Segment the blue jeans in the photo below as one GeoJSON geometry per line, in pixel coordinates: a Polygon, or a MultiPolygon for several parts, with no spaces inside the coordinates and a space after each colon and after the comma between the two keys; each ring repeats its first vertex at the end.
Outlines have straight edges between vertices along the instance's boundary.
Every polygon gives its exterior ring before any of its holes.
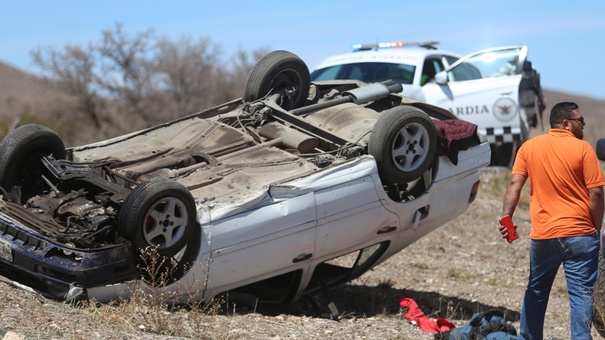
{"type": "Polygon", "coordinates": [[[563,264],[566,278],[571,310],[571,331],[572,339],[592,339],[590,332],[592,321],[592,293],[596,281],[600,240],[599,233],[595,231],[593,235],[551,239],[547,240],[531,240],[530,247],[530,275],[524,298],[520,323],[520,335],[521,339],[543,340],[543,333],[544,319],[551,289],[559,266],[563,264]]]}

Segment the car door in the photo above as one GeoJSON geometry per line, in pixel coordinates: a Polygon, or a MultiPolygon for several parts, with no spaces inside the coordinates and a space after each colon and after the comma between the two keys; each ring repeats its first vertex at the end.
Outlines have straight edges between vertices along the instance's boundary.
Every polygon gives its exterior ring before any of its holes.
{"type": "Polygon", "coordinates": [[[522,67],[527,57],[527,45],[518,45],[486,49],[473,53],[462,58],[445,70],[436,74],[434,82],[427,83],[423,88],[426,102],[446,108],[461,118],[477,124],[479,131],[487,137],[490,143],[501,142],[523,141],[527,138],[529,126],[519,107],[519,86],[521,79],[522,67]]]}
{"type": "Polygon", "coordinates": [[[208,228],[211,235],[211,262],[208,269],[209,274],[208,285],[209,289],[224,291],[289,271],[305,268],[314,254],[316,221],[317,219],[315,202],[313,192],[248,211],[215,222],[208,228]]]}

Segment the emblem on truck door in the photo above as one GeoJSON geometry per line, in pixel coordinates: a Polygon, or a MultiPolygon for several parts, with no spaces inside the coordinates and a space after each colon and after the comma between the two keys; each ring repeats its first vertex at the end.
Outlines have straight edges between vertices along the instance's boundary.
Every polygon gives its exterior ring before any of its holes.
{"type": "Polygon", "coordinates": [[[509,98],[499,98],[495,103],[493,107],[493,111],[494,115],[498,120],[503,121],[509,121],[515,117],[517,112],[517,106],[515,101],[509,98]]]}

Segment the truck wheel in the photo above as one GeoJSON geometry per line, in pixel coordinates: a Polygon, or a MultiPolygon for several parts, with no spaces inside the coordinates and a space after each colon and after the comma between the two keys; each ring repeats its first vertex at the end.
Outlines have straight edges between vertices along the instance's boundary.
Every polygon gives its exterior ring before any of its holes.
{"type": "Polygon", "coordinates": [[[247,102],[255,101],[268,95],[278,93],[282,95],[281,107],[286,110],[290,110],[300,107],[305,104],[309,93],[310,79],[310,73],[305,63],[297,56],[287,51],[279,50],[270,53],[261,59],[254,67],[249,74],[245,82],[245,87],[243,99],[247,102]]]}
{"type": "MultiPolygon", "coordinates": [[[[16,203],[25,203],[28,199],[49,189],[48,185],[41,176],[49,172],[41,162],[42,157],[51,155],[56,159],[64,159],[66,154],[64,144],[60,137],[53,131],[43,126],[35,124],[29,124],[19,127],[8,134],[0,144],[0,186],[5,189],[16,203]],[[12,192],[14,187],[20,188],[20,194],[12,192]]],[[[48,174],[47,178],[52,178],[48,174]]]]}
{"type": "Polygon", "coordinates": [[[387,111],[377,121],[372,130],[368,144],[368,151],[376,160],[381,179],[386,183],[408,183],[422,176],[435,160],[438,141],[436,131],[431,119],[427,114],[418,108],[407,106],[398,106],[387,111]]]}
{"type": "Polygon", "coordinates": [[[511,168],[514,162],[518,148],[518,144],[517,140],[512,142],[504,143],[498,145],[490,144],[491,150],[491,165],[498,166],[502,166],[506,167],[511,168]]]}

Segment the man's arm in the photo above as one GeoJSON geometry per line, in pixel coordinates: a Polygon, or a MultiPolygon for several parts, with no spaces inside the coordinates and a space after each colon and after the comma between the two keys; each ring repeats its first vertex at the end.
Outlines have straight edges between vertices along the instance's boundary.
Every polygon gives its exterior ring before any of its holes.
{"type": "Polygon", "coordinates": [[[590,197],[590,208],[591,216],[593,224],[598,231],[601,230],[604,213],[605,208],[604,197],[604,191],[602,186],[597,187],[588,189],[589,199],[590,197]]]}
{"type": "Polygon", "coordinates": [[[508,215],[512,217],[520,198],[521,191],[528,177],[518,174],[512,174],[511,178],[504,198],[502,212],[502,216],[508,215]]]}
{"type": "MultiPolygon", "coordinates": [[[[502,216],[508,215],[512,218],[513,215],[520,198],[521,191],[528,177],[522,175],[516,174],[512,174],[511,178],[505,194],[502,211],[502,216]]],[[[500,233],[504,239],[508,239],[508,231],[502,224],[499,228],[500,233]]],[[[514,223],[515,230],[517,227],[514,223]]]]}

